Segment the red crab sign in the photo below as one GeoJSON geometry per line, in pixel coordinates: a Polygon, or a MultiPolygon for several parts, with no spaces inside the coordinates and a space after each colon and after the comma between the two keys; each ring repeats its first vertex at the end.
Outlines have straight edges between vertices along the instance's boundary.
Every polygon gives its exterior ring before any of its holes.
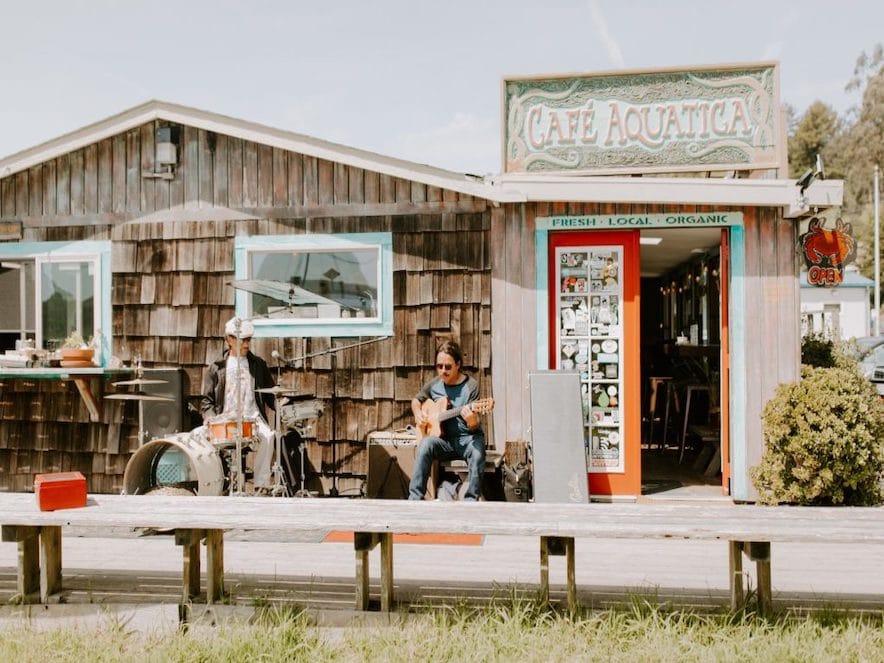
{"type": "Polygon", "coordinates": [[[837,218],[835,230],[824,229],[824,221],[814,216],[809,223],[807,232],[799,236],[799,250],[803,255],[807,269],[807,281],[812,285],[824,287],[837,286],[843,281],[844,266],[856,258],[856,244],[852,234],[851,224],[844,224],[841,218],[837,218]]]}

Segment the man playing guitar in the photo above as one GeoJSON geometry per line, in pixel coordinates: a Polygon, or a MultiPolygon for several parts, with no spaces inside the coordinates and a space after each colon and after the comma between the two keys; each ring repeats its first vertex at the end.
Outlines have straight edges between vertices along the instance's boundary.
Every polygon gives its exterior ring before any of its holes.
{"type": "Polygon", "coordinates": [[[468,486],[463,500],[474,501],[479,500],[485,461],[485,438],[476,413],[491,409],[494,405],[490,400],[478,401],[479,387],[477,381],[462,372],[463,354],[458,344],[447,339],[439,346],[436,356],[437,377],[423,386],[411,403],[417,426],[422,435],[409,488],[409,499],[420,500],[424,496],[433,461],[461,459],[467,463],[469,473],[468,486]]]}

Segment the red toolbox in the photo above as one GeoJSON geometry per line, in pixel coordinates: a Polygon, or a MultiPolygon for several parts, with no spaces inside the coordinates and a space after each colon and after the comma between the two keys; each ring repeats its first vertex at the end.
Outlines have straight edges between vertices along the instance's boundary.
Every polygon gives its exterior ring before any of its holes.
{"type": "Polygon", "coordinates": [[[60,509],[82,507],[86,505],[87,499],[86,481],[81,472],[67,472],[40,474],[35,475],[34,489],[40,511],[51,511],[60,509]]]}

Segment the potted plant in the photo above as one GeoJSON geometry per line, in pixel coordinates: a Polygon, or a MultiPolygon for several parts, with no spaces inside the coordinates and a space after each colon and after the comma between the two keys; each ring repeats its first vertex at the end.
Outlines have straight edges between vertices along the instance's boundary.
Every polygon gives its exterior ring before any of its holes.
{"type": "Polygon", "coordinates": [[[62,367],[82,367],[91,366],[94,354],[94,347],[85,341],[79,331],[74,330],[65,340],[60,350],[61,360],[62,367]]]}

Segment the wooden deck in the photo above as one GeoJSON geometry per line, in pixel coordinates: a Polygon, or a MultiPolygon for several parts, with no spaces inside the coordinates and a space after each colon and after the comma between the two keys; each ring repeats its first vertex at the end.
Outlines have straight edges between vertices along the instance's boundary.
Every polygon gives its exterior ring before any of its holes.
{"type": "Polygon", "coordinates": [[[33,493],[0,494],[0,522],[3,526],[3,540],[18,542],[18,589],[22,601],[46,601],[62,587],[61,535],[65,527],[108,529],[123,527],[174,530],[176,543],[183,548],[183,602],[200,593],[200,543],[207,545],[206,596],[209,603],[222,600],[224,574],[223,553],[224,532],[229,530],[318,535],[333,529],[355,532],[357,608],[365,609],[369,602],[368,551],[379,544],[381,549],[381,610],[393,608],[393,533],[465,533],[539,537],[540,591],[548,596],[548,555],[566,555],[568,604],[576,608],[576,579],[574,575],[574,538],[728,540],[731,605],[740,607],[745,599],[742,566],[743,553],[756,562],[760,609],[771,609],[770,547],[777,542],[884,544],[884,508],[830,508],[660,504],[569,504],[426,502],[383,500],[237,498],[225,497],[172,497],[91,495],[85,508],[40,513],[33,493]]]}

